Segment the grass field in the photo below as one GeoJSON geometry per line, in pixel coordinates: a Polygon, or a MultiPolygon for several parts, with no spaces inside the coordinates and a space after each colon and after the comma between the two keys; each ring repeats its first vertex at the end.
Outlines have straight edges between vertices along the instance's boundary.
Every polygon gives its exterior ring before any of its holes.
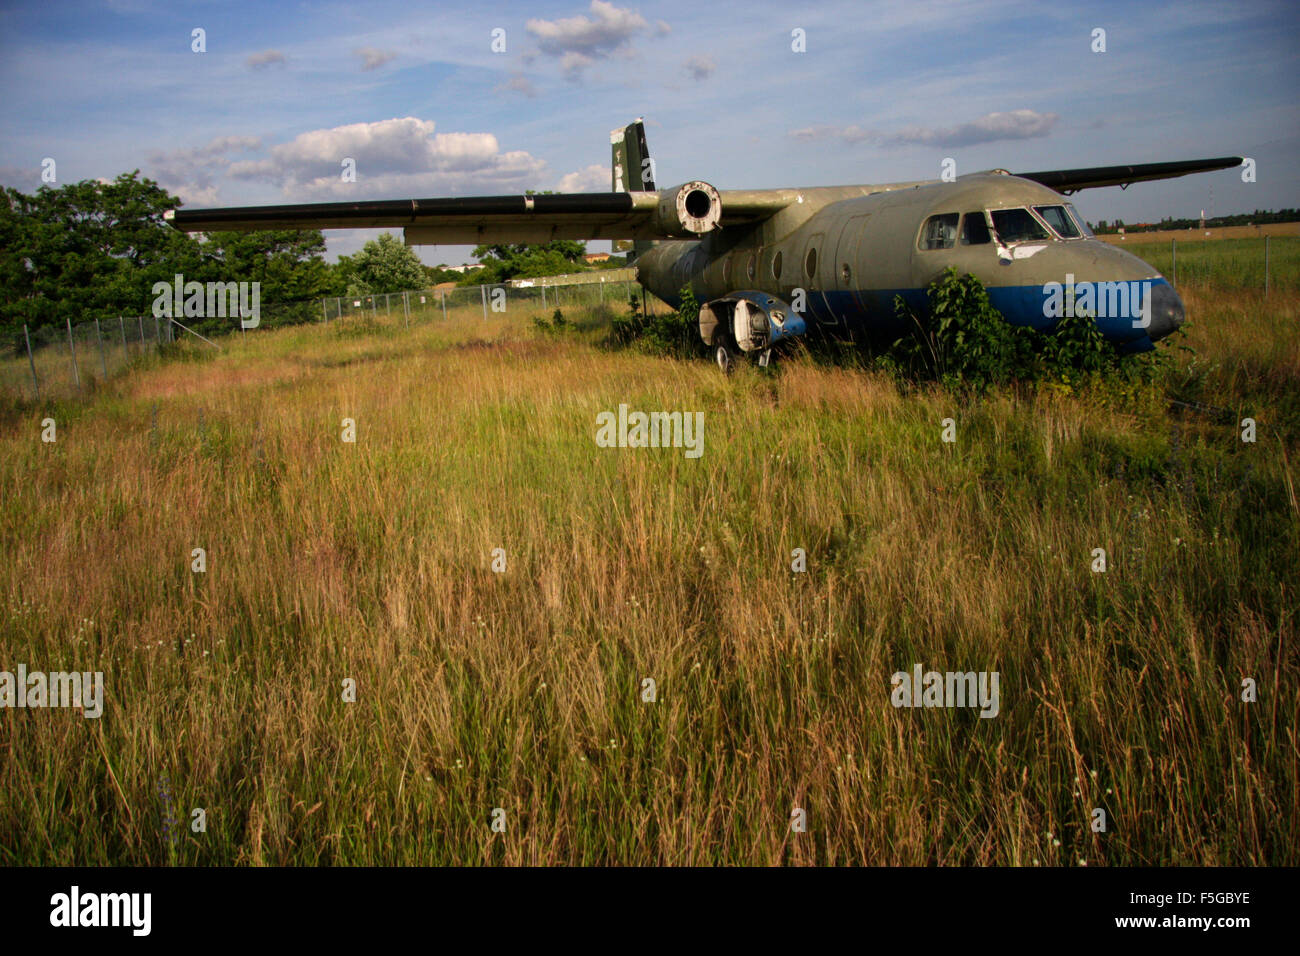
{"type": "Polygon", "coordinates": [[[518,310],[484,320],[471,303],[434,322],[355,318],[230,338],[223,352],[182,345],[102,384],[87,401],[9,401],[0,414],[1,669],[104,671],[107,698],[99,720],[62,709],[0,712],[0,861],[9,864],[1272,864],[1300,864],[1297,615],[1300,533],[1294,471],[1300,450],[1300,346],[1294,290],[1300,259],[1293,242],[1278,264],[1290,296],[1194,278],[1180,284],[1192,325],[1154,384],[1001,389],[977,400],[795,355],[769,374],[748,368],[725,380],[713,365],[604,349],[594,317],[575,333],[544,336],[518,310]],[[919,664],[938,671],[998,671],[1000,713],[891,707],[891,675],[919,664]],[[598,448],[596,416],[619,407],[704,412],[703,450],[598,448]],[[57,443],[42,443],[40,419],[57,419],[57,443]],[[191,572],[192,548],[206,548],[207,572],[191,572]],[[193,808],[206,810],[206,833],[187,827],[193,808]],[[1241,441],[1243,417],[1257,420],[1257,442],[1241,441]],[[791,572],[793,549],[806,549],[807,572],[791,572]],[[342,419],[355,419],[356,443],[341,441],[342,419]],[[944,418],[956,421],[956,443],[940,441],[944,418]],[[1258,700],[1242,702],[1243,679],[1257,682],[1258,700]],[[806,810],[806,833],[791,830],[794,809],[806,810]],[[1107,571],[1093,572],[1094,548],[1106,550],[1107,571]]]}
{"type": "Polygon", "coordinates": [[[1222,226],[1205,229],[1186,229],[1131,232],[1124,236],[1109,234],[1097,236],[1103,241],[1124,246],[1157,243],[1168,243],[1172,240],[1182,243],[1196,243],[1204,241],[1235,240],[1270,237],[1275,240],[1280,237],[1300,237],[1300,221],[1254,225],[1222,226]]]}

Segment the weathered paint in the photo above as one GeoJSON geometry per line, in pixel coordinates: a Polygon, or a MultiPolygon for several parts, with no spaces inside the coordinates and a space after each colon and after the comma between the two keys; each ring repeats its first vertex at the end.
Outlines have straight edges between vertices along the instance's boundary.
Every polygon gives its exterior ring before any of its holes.
{"type": "MultiPolygon", "coordinates": [[[[1011,245],[1009,258],[1000,254],[998,242],[927,250],[917,244],[923,225],[933,215],[1066,204],[1060,194],[1037,183],[995,172],[961,177],[953,183],[938,182],[799,190],[804,200],[745,230],[729,229],[699,239],[659,242],[637,260],[638,280],[663,300],[677,306],[679,290],[688,284],[701,303],[725,296],[739,288],[761,290],[790,303],[802,288],[807,305],[802,316],[811,324],[886,335],[897,331],[893,297],[901,294],[915,310],[926,308],[924,289],[948,267],[977,276],[988,289],[992,303],[1012,322],[1042,329],[1055,323],[1044,315],[1045,285],[1053,283],[1139,282],[1169,286],[1157,270],[1132,254],[1092,238],[1028,242],[1011,245]]],[[[1181,321],[1181,304],[1170,303],[1178,317],[1149,331],[1133,327],[1131,319],[1098,318],[1098,327],[1105,335],[1128,349],[1145,348],[1181,321]]]]}

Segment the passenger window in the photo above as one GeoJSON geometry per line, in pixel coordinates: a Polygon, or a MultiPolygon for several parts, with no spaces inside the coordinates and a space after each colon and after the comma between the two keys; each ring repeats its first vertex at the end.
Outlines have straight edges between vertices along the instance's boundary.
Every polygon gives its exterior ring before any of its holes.
{"type": "Polygon", "coordinates": [[[1049,236],[1046,230],[1024,207],[992,211],[992,215],[994,227],[1002,242],[1007,244],[1024,241],[1048,240],[1049,236]]]}
{"type": "Polygon", "coordinates": [[[920,241],[920,248],[926,250],[947,249],[955,245],[959,214],[951,213],[938,215],[930,217],[923,226],[920,241]]]}
{"type": "Polygon", "coordinates": [[[966,245],[985,244],[989,243],[991,239],[985,216],[982,211],[965,213],[962,225],[961,236],[961,244],[966,245]]]}

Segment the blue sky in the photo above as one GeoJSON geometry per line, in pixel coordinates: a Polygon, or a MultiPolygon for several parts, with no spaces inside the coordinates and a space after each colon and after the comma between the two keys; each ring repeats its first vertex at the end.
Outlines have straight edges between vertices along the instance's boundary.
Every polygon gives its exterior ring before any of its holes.
{"type": "MultiPolygon", "coordinates": [[[[958,174],[996,167],[1019,171],[1241,155],[1257,160],[1257,182],[1243,183],[1238,170],[1080,193],[1075,200],[1089,219],[1155,220],[1163,217],[1300,206],[1298,77],[1300,6],[1291,1],[1036,4],[1019,0],[732,4],[582,0],[520,4],[384,2],[178,3],[120,0],[105,4],[4,2],[0,8],[0,182],[29,191],[38,186],[42,159],[54,158],[60,184],[140,169],[195,206],[512,193],[525,189],[608,190],[609,130],[643,115],[661,186],[702,178],[721,188],[833,185],[937,178],[944,158],[955,158],[958,174]],[[356,159],[356,182],[341,182],[340,160],[356,159]],[[194,28],[205,30],[206,53],[191,51],[194,28]],[[794,29],[805,32],[806,53],[791,50],[794,29]],[[1106,52],[1093,52],[1096,29],[1105,30],[1106,52]],[[492,50],[495,29],[504,30],[505,53],[492,50]]],[[[331,253],[352,252],[376,231],[328,232],[331,253]]],[[[456,263],[469,257],[463,247],[423,247],[424,261],[456,263]]]]}

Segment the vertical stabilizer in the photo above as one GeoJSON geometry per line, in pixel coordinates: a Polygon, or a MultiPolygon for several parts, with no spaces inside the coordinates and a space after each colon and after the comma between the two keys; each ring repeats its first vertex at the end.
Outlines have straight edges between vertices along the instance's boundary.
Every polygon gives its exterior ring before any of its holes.
{"type": "MultiPolygon", "coordinates": [[[[625,127],[611,132],[611,159],[612,192],[656,191],[654,164],[649,155],[642,117],[625,127]]],[[[634,259],[656,243],[649,240],[636,240],[630,244],[634,259]]],[[[614,244],[615,251],[626,251],[629,245],[625,240],[614,244]]]]}

